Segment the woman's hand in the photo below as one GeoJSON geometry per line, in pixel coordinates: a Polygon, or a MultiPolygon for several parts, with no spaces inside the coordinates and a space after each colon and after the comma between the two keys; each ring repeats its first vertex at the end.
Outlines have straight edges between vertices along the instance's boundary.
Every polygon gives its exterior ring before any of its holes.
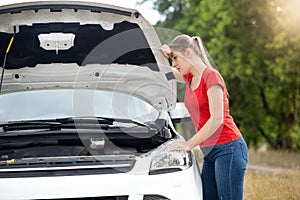
{"type": "MultiPolygon", "coordinates": [[[[168,59],[168,57],[169,59],[172,53],[172,50],[170,49],[168,45],[164,44],[164,46],[163,44],[161,48],[160,48],[164,57],[168,59]]],[[[177,82],[183,83],[185,82],[182,74],[180,74],[180,73],[176,68],[172,67],[171,68],[172,70],[174,75],[177,82]]]]}
{"type": "Polygon", "coordinates": [[[164,57],[168,59],[171,55],[171,51],[172,52],[168,45],[164,44],[164,46],[163,44],[161,48],[160,48],[164,57]]]}
{"type": "Polygon", "coordinates": [[[180,150],[188,152],[191,150],[189,149],[188,148],[188,143],[184,141],[175,141],[171,143],[169,147],[169,150],[180,150]]]}

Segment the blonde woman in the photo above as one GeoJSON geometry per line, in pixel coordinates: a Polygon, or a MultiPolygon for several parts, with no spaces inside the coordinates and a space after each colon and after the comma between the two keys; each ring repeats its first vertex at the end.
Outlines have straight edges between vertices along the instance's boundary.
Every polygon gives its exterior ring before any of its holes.
{"type": "Polygon", "coordinates": [[[168,45],[163,45],[161,49],[164,56],[172,59],[172,69],[177,81],[182,82],[186,84],[184,102],[191,116],[192,121],[196,131],[195,135],[186,142],[174,142],[171,147],[173,150],[183,150],[188,152],[198,145],[199,145],[204,156],[203,161],[202,173],[204,200],[212,199],[233,200],[243,199],[244,177],[248,159],[248,151],[247,146],[239,130],[229,112],[229,105],[227,89],[223,79],[219,72],[212,67],[209,60],[202,42],[199,37],[191,37],[187,35],[179,35],[168,45]]]}

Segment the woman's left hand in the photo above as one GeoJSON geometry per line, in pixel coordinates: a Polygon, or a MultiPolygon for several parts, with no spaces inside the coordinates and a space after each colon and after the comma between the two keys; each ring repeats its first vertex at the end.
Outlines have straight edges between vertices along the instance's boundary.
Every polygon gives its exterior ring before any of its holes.
{"type": "Polygon", "coordinates": [[[160,48],[164,57],[168,59],[170,56],[172,52],[168,45],[164,44],[164,46],[163,44],[161,48],[160,48]]]}
{"type": "Polygon", "coordinates": [[[175,141],[171,143],[169,147],[170,150],[182,150],[187,152],[191,151],[188,149],[188,143],[184,141],[175,141]]]}

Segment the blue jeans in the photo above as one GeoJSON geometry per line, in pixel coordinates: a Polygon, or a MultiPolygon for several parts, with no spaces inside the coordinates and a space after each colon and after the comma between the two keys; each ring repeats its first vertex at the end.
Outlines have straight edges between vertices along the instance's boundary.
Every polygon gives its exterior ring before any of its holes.
{"type": "Polygon", "coordinates": [[[248,160],[248,149],[246,144],[243,138],[240,138],[232,142],[211,147],[201,148],[204,155],[203,165],[202,170],[202,175],[204,200],[243,200],[244,177],[247,164],[248,160]]]}

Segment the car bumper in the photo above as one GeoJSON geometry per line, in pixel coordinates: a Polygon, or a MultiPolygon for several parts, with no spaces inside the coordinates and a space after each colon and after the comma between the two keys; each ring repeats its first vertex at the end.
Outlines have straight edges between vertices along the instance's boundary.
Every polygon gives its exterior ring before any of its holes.
{"type": "Polygon", "coordinates": [[[197,200],[202,199],[202,186],[198,168],[194,166],[186,170],[177,172],[155,175],[151,175],[139,173],[135,174],[130,173],[114,174],[90,175],[70,176],[48,177],[13,178],[0,178],[0,199],[50,199],[73,198],[101,197],[124,196],[128,196],[128,200],[143,200],[145,195],[158,195],[173,200],[183,200],[181,199],[197,200]]]}

